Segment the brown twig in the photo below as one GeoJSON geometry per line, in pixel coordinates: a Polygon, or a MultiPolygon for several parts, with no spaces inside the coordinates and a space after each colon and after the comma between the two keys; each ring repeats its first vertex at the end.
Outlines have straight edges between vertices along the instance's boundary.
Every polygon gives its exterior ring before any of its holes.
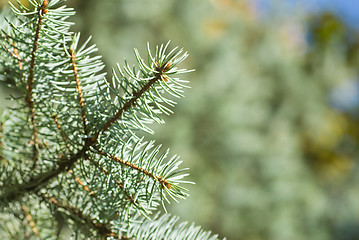
{"type": "MultiPolygon", "coordinates": [[[[125,194],[128,200],[137,207],[142,208],[142,207],[139,203],[134,200],[133,196],[131,196],[131,194],[126,191],[123,185],[118,179],[114,178],[114,180],[116,184],[125,194]]],[[[100,164],[96,162],[91,159],[89,159],[91,163],[95,165],[100,171],[107,175],[111,174],[109,172],[101,166],[100,165],[100,164]]]]}
{"type": "Polygon", "coordinates": [[[24,204],[23,206],[22,204],[21,208],[24,213],[27,220],[32,230],[32,231],[36,237],[37,237],[39,233],[33,220],[31,215],[24,204]]]}
{"type": "Polygon", "coordinates": [[[65,134],[62,130],[62,128],[60,124],[56,114],[53,114],[52,117],[53,118],[59,132],[66,146],[70,153],[72,153],[71,149],[70,151],[70,146],[68,142],[67,143],[67,138],[65,134]]]}
{"type": "Polygon", "coordinates": [[[78,98],[81,110],[83,125],[85,135],[87,135],[88,134],[87,129],[87,122],[85,108],[85,102],[83,97],[82,88],[80,82],[78,70],[76,62],[76,56],[73,50],[74,49],[70,49],[71,59],[72,69],[73,67],[74,76],[78,93],[78,98]]]}
{"type": "MultiPolygon", "coordinates": [[[[62,130],[62,128],[56,115],[57,114],[53,114],[52,116],[55,122],[59,132],[62,137],[63,140],[66,145],[66,146],[68,150],[71,154],[73,153],[70,148],[70,146],[68,142],[65,134],[62,130]]],[[[89,189],[73,172],[73,171],[69,169],[68,172],[74,177],[75,181],[83,187],[85,191],[89,192],[91,196],[96,196],[94,192],[89,189]]]]}
{"type": "Polygon", "coordinates": [[[94,136],[92,139],[97,140],[98,137],[101,132],[103,132],[107,131],[109,127],[122,117],[123,113],[128,110],[133,106],[136,106],[136,102],[144,93],[150,89],[150,87],[158,81],[162,79],[166,79],[164,75],[164,73],[168,70],[171,65],[170,62],[168,63],[162,65],[164,66],[161,66],[157,65],[156,70],[157,72],[154,77],[145,84],[138,92],[134,91],[133,93],[133,97],[120,108],[117,113],[104,124],[101,128],[94,136]]]}
{"type": "Polygon", "coordinates": [[[22,197],[25,193],[32,192],[36,192],[49,182],[49,181],[53,179],[63,172],[68,170],[72,168],[72,167],[78,160],[84,156],[85,152],[89,149],[89,145],[85,144],[85,146],[75,154],[73,154],[68,158],[65,156],[61,157],[57,168],[34,176],[27,182],[22,183],[18,184],[3,186],[0,188],[2,189],[6,188],[4,195],[0,197],[0,199],[5,199],[9,202],[14,201],[22,197]]]}
{"type": "Polygon", "coordinates": [[[93,197],[97,195],[92,191],[77,177],[76,176],[73,172],[72,170],[68,170],[69,173],[72,174],[72,175],[77,183],[83,187],[85,191],[86,191],[93,197]]]}
{"type": "Polygon", "coordinates": [[[13,44],[14,50],[14,52],[11,52],[7,47],[3,41],[3,45],[6,51],[11,55],[17,60],[18,60],[19,69],[22,70],[23,68],[21,62],[28,62],[24,59],[20,58],[18,51],[15,45],[16,44],[13,44]]]}
{"type": "Polygon", "coordinates": [[[125,161],[122,159],[111,155],[94,147],[95,150],[96,148],[96,152],[94,153],[97,153],[101,155],[111,159],[121,164],[129,167],[148,176],[149,177],[156,180],[160,183],[163,188],[165,187],[169,189],[173,188],[172,187],[168,180],[161,178],[163,177],[157,176],[156,176],[146,170],[141,168],[136,165],[129,162],[125,161]]]}

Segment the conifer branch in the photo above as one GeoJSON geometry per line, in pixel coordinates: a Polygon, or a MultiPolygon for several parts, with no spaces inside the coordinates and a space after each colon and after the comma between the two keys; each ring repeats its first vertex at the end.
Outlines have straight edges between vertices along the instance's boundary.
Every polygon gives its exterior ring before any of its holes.
{"type": "Polygon", "coordinates": [[[161,184],[162,188],[167,187],[165,188],[171,189],[172,187],[172,186],[168,181],[168,180],[161,178],[163,177],[153,175],[153,174],[146,170],[136,165],[129,162],[125,161],[122,159],[111,155],[94,147],[94,149],[97,151],[94,153],[97,153],[108,158],[113,160],[121,164],[131,168],[146,175],[151,178],[157,181],[161,184]]]}
{"type": "MultiPolygon", "coordinates": [[[[152,231],[167,236],[162,225],[172,221],[164,218],[152,228],[148,222],[137,227],[132,226],[138,219],[137,214],[147,217],[170,197],[174,199],[188,197],[187,190],[181,185],[188,182],[181,179],[188,175],[180,166],[177,154],[167,161],[168,150],[159,155],[161,145],[154,146],[154,141],[144,141],[136,135],[137,130],[153,131],[146,125],[155,122],[163,123],[160,114],[174,113],[171,109],[177,103],[170,97],[181,97],[187,81],[172,77],[189,71],[175,67],[189,55],[177,47],[167,53],[169,43],[156,47],[155,55],[151,55],[149,44],[146,64],[135,49],[138,67],[130,67],[127,63],[123,69],[119,68],[120,77],[114,72],[111,85],[104,76],[107,74],[101,72],[104,67],[100,56],[90,56],[98,50],[95,45],[89,46],[90,38],[79,48],[80,36],[69,31],[71,23],[64,21],[74,13],[71,9],[58,5],[62,0],[29,0],[30,8],[12,6],[15,21],[8,21],[10,27],[7,32],[3,31],[2,63],[9,78],[15,82],[17,87],[22,87],[25,94],[24,98],[5,121],[6,126],[3,132],[0,125],[0,156],[3,152],[8,164],[1,169],[0,206],[5,209],[16,204],[22,198],[30,199],[32,204],[41,206],[30,210],[36,221],[36,228],[28,209],[20,206],[34,233],[38,232],[38,237],[48,236],[46,230],[46,223],[40,218],[35,218],[35,214],[45,214],[47,218],[51,217],[51,208],[55,207],[65,213],[75,229],[82,224],[92,229],[89,233],[105,238],[128,240],[133,236],[139,239],[163,239],[150,237],[152,231]],[[31,169],[27,163],[27,159],[32,157],[36,169],[31,169]],[[48,144],[46,149],[41,149],[41,143],[48,144]],[[116,234],[119,228],[125,235],[116,234]],[[72,199],[68,203],[65,199],[72,199]]],[[[186,230],[186,236],[197,236],[198,231],[190,228],[186,230]]],[[[173,229],[172,234],[181,237],[183,232],[173,229]]],[[[92,238],[88,235],[83,238],[92,238]]]]}
{"type": "MultiPolygon", "coordinates": [[[[58,163],[58,167],[52,170],[34,176],[27,182],[10,186],[2,186],[0,189],[5,188],[8,190],[0,199],[5,199],[10,202],[22,197],[25,193],[32,192],[36,192],[50,181],[58,176],[59,174],[72,168],[72,167],[79,159],[84,157],[87,151],[89,150],[90,146],[95,143],[91,141],[86,141],[82,149],[77,152],[76,154],[72,153],[70,157],[66,159],[66,156],[61,157],[58,163]]],[[[59,125],[57,120],[57,125],[59,130],[61,130],[61,126],[59,125]]],[[[56,121],[56,114],[55,116],[55,123],[56,121]]]]}
{"type": "Polygon", "coordinates": [[[37,229],[35,224],[31,215],[27,209],[25,205],[22,205],[21,208],[24,213],[25,216],[28,222],[30,227],[31,227],[32,231],[37,238],[39,234],[39,233],[37,229]]]}

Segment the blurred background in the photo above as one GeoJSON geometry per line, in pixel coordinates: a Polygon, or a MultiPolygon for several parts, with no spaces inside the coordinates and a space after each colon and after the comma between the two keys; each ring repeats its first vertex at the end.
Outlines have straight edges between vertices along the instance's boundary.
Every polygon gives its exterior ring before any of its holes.
{"type": "MultiPolygon", "coordinates": [[[[152,46],[172,40],[172,46],[181,46],[190,53],[190,58],[181,66],[197,70],[185,76],[191,83],[185,99],[180,99],[173,116],[166,117],[166,125],[154,125],[156,134],[147,138],[154,138],[182,157],[184,166],[190,168],[190,179],[197,184],[189,187],[191,196],[186,200],[169,206],[169,211],[185,220],[192,221],[229,239],[238,240],[291,240],[314,239],[352,240],[359,239],[359,19],[359,3],[355,0],[324,0],[320,1],[296,0],[140,0],[69,0],[67,5],[76,8],[73,31],[81,31],[84,40],[91,34],[109,71],[117,63],[122,64],[125,57],[130,63],[135,63],[132,49],[136,47],[145,55],[147,40],[152,46]]],[[[0,91],[2,102],[8,90],[3,87],[0,91]]],[[[0,108],[4,109],[5,103],[0,103],[0,108]]],[[[1,1],[2,6],[7,2],[1,1]]]]}

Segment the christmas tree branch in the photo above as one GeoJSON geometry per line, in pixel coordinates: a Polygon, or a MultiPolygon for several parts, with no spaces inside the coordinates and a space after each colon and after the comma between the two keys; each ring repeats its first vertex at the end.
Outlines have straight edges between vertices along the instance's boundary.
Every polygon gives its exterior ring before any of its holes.
{"type": "MultiPolygon", "coordinates": [[[[12,6],[15,18],[8,21],[10,28],[0,36],[4,46],[0,48],[2,65],[7,77],[15,82],[14,87],[23,89],[24,95],[17,108],[13,109],[5,118],[5,128],[0,127],[0,155],[3,154],[7,164],[1,169],[0,204],[2,208],[12,211],[14,206],[19,206],[18,212],[26,225],[26,234],[30,233],[30,227],[37,238],[49,238],[48,229],[54,235],[56,230],[52,227],[57,221],[51,221],[53,208],[60,210],[75,230],[85,224],[89,231],[79,232],[82,239],[95,237],[128,240],[133,236],[137,239],[164,239],[168,236],[164,227],[172,219],[163,218],[152,228],[149,222],[140,225],[138,214],[149,219],[154,211],[170,197],[174,200],[188,196],[187,191],[182,185],[190,182],[182,180],[187,176],[186,170],[179,167],[181,163],[176,155],[167,160],[169,150],[161,152],[161,146],[151,141],[145,141],[136,135],[138,131],[154,132],[146,125],[156,122],[160,123],[164,122],[160,115],[174,113],[171,109],[176,103],[171,97],[181,97],[187,81],[175,77],[189,71],[175,67],[189,55],[177,47],[167,52],[169,43],[156,47],[155,55],[151,55],[151,50],[148,44],[146,63],[135,49],[137,66],[130,67],[125,61],[125,67],[118,69],[120,77],[114,69],[111,84],[102,71],[104,67],[100,56],[91,56],[98,51],[95,45],[88,46],[90,38],[79,48],[80,34],[75,34],[70,31],[71,22],[64,21],[74,13],[72,9],[60,6],[61,0],[29,0],[30,8],[12,6]],[[16,205],[19,201],[29,201],[32,207],[30,212],[26,206],[16,205]],[[35,168],[31,169],[28,163],[31,158],[35,168]],[[164,234],[164,238],[158,238],[159,234],[164,234]],[[43,143],[47,148],[41,148],[43,143]]],[[[187,236],[197,236],[198,231],[188,227],[187,236]]],[[[183,233],[173,228],[174,237],[177,233],[180,239],[183,233]]]]}
{"type": "MultiPolygon", "coordinates": [[[[83,158],[85,154],[94,143],[94,142],[90,140],[85,142],[85,145],[76,153],[71,153],[71,155],[68,159],[66,156],[62,156],[59,160],[58,167],[52,170],[34,176],[27,182],[10,186],[8,185],[2,186],[1,189],[5,189],[7,190],[3,196],[0,199],[5,199],[10,202],[22,197],[25,193],[30,192],[36,192],[42,187],[48,183],[48,182],[56,177],[63,172],[68,170],[72,168],[73,164],[77,162],[81,158],[83,158]]],[[[61,126],[58,121],[56,115],[52,115],[57,125],[59,131],[61,132],[61,126]]],[[[67,137],[62,134],[65,142],[67,137]]]]}

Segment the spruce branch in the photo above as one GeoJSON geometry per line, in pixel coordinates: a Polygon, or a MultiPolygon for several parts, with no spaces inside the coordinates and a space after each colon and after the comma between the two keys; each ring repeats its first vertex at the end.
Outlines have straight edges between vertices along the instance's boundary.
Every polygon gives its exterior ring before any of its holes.
{"type": "MultiPolygon", "coordinates": [[[[157,46],[153,55],[148,43],[146,62],[135,48],[136,65],[132,67],[125,60],[125,67],[116,67],[110,80],[103,71],[104,66],[100,56],[96,56],[97,49],[95,45],[90,45],[90,37],[80,46],[80,35],[70,32],[71,23],[65,20],[73,14],[73,10],[59,5],[60,0],[30,0],[28,8],[20,4],[20,8],[12,7],[15,20],[8,20],[9,28],[1,32],[1,65],[4,69],[3,74],[14,82],[14,87],[21,90],[21,96],[13,99],[18,104],[9,111],[1,124],[0,152],[2,158],[6,159],[8,165],[0,167],[0,209],[8,211],[31,199],[33,205],[37,204],[51,213],[51,205],[65,213],[67,219],[72,219],[74,226],[85,224],[99,236],[104,238],[131,239],[141,239],[141,230],[145,224],[138,228],[130,223],[138,219],[137,213],[149,220],[159,206],[172,198],[175,202],[189,195],[183,185],[191,182],[183,180],[188,174],[186,169],[181,169],[178,155],[168,158],[169,150],[161,151],[161,145],[156,145],[154,141],[146,141],[138,135],[139,131],[152,132],[149,125],[155,122],[164,123],[161,114],[171,114],[176,103],[174,99],[182,97],[188,82],[177,77],[190,71],[177,66],[189,55],[178,47],[168,50],[169,44],[157,46]],[[32,162],[33,168],[28,164],[32,162]]],[[[30,221],[30,214],[25,207],[20,207],[28,220],[34,234],[37,230],[39,237],[43,236],[43,230],[36,220],[30,221]]],[[[189,228],[186,232],[198,235],[197,229],[189,228]]],[[[161,232],[161,223],[154,228],[161,232]]],[[[36,208],[31,214],[39,214],[36,208]]]]}
{"type": "MultiPolygon", "coordinates": [[[[62,138],[66,145],[66,146],[70,153],[72,153],[72,152],[68,143],[67,140],[66,136],[64,135],[59,122],[57,118],[56,114],[52,114],[54,115],[52,116],[56,124],[60,134],[61,134],[62,138]]],[[[81,185],[85,191],[90,192],[88,193],[92,196],[95,196],[95,193],[88,188],[79,178],[75,176],[75,175],[71,169],[69,169],[68,172],[73,176],[77,183],[81,185]]]]}
{"type": "MultiPolygon", "coordinates": [[[[128,111],[131,107],[136,105],[135,102],[141,97],[143,93],[149,89],[154,83],[160,79],[161,79],[160,75],[157,75],[149,81],[148,82],[146,85],[137,92],[135,91],[133,91],[133,96],[130,100],[125,103],[123,107],[119,109],[117,113],[110,119],[106,122],[99,132],[104,132],[115,122],[122,117],[123,113],[123,112],[128,111]]],[[[95,135],[98,136],[99,133],[95,135]]]]}
{"type": "MultiPolygon", "coordinates": [[[[148,114],[155,121],[159,121],[159,118],[154,118],[153,114],[158,117],[158,111],[149,106],[149,101],[158,107],[159,112],[167,113],[172,111],[165,107],[159,102],[163,102],[173,106],[174,102],[166,99],[162,94],[158,87],[153,87],[157,82],[162,81],[167,82],[169,77],[167,75],[190,72],[189,70],[169,71],[188,56],[186,53],[179,57],[182,51],[175,48],[166,56],[165,52],[169,44],[169,41],[165,46],[161,45],[160,49],[156,48],[156,58],[152,57],[150,48],[148,44],[148,53],[151,60],[147,66],[135,48],[135,54],[139,65],[141,76],[127,64],[124,68],[125,74],[118,65],[118,70],[121,76],[121,79],[117,76],[114,70],[113,85],[115,86],[119,83],[119,90],[112,89],[117,97],[120,89],[125,93],[125,96],[118,96],[123,99],[122,101],[121,108],[100,128],[93,138],[97,139],[100,133],[106,132],[116,121],[121,120],[127,111],[128,113],[132,108],[136,108],[137,106],[136,102],[140,101],[141,105],[143,106],[142,110],[144,114],[148,114]],[[129,78],[126,77],[125,73],[128,73],[129,78]]],[[[179,90],[166,84],[166,87],[160,85],[163,90],[173,95],[181,96],[183,95],[178,94],[179,90]]],[[[135,119],[146,132],[146,127],[142,124],[140,119],[135,119]]],[[[138,116],[134,115],[132,116],[135,118],[138,116]]],[[[185,85],[181,85],[182,87],[186,87],[185,85]]]]}

